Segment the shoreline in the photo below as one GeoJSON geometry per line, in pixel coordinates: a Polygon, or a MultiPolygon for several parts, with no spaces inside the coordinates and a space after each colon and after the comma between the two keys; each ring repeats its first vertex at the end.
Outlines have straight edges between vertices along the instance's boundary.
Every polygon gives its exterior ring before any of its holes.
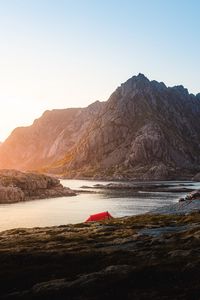
{"type": "MultiPolygon", "coordinates": [[[[112,188],[109,183],[108,189],[105,189],[103,185],[98,190],[96,186],[92,186],[91,185],[90,190],[80,189],[73,189],[76,194],[78,198],[77,201],[81,201],[82,197],[87,200],[88,199],[87,197],[91,198],[92,200],[93,196],[91,195],[98,195],[93,197],[100,197],[98,194],[102,194],[102,196],[105,192],[106,198],[111,197],[122,198],[122,202],[124,196],[130,198],[128,197],[133,197],[133,201],[135,196],[136,197],[142,197],[142,199],[148,197],[148,192],[149,194],[150,192],[149,197],[152,197],[151,193],[154,193],[156,198],[156,192],[160,192],[161,192],[160,188],[160,184],[156,185],[159,189],[159,191],[156,191],[154,188],[152,192],[152,188],[147,190],[145,189],[141,190],[141,183],[139,183],[139,187],[137,186],[136,185],[136,189],[129,188],[129,182],[127,187],[128,188],[121,191],[121,188],[124,188],[124,183],[121,187],[121,183],[118,190],[118,184],[117,187],[115,182],[113,189],[112,188]],[[143,192],[144,194],[145,192],[145,196],[141,196],[143,192]],[[80,196],[80,200],[79,199],[80,196]]],[[[47,220],[47,222],[43,221],[44,222],[37,222],[37,218],[36,217],[34,222],[30,222],[27,220],[21,222],[19,218],[19,222],[14,222],[8,225],[6,220],[5,220],[1,229],[0,232],[12,229],[21,228],[25,228],[27,227],[32,228],[40,226],[43,228],[47,226],[58,226],[64,224],[70,224],[72,221],[72,224],[77,224],[80,222],[84,221],[85,218],[87,218],[87,214],[84,213],[82,217],[69,218],[66,214],[66,220],[60,212],[61,216],[60,223],[58,219],[56,222],[52,222],[47,220]]],[[[185,186],[183,184],[183,190],[176,190],[172,191],[168,189],[167,190],[163,190],[163,188],[161,194],[163,198],[163,206],[165,205],[164,198],[169,197],[168,195],[167,197],[168,192],[173,192],[177,192],[173,195],[173,193],[171,195],[171,196],[174,201],[172,201],[178,205],[178,198],[180,197],[184,197],[184,194],[191,190],[185,190],[185,186]],[[178,192],[183,192],[182,193],[176,194],[178,192]]],[[[129,214],[124,211],[124,214],[120,213],[119,214],[117,210],[116,213],[112,212],[113,216],[119,217],[129,215],[127,216],[133,215],[137,215],[143,213],[151,213],[151,212],[153,208],[151,207],[150,206],[148,210],[148,205],[147,203],[147,207],[144,211],[135,212],[135,211],[134,207],[131,214],[129,214]]],[[[23,206],[24,207],[26,212],[26,209],[25,202],[30,202],[40,200],[38,199],[30,199],[24,202],[18,202],[19,204],[21,203],[20,210],[24,211],[23,210],[23,206]]],[[[58,206],[61,201],[61,206],[65,204],[64,200],[62,200],[62,196],[60,201],[58,201],[58,206]]],[[[97,209],[90,212],[90,214],[93,213],[101,211],[101,208],[97,209]]],[[[165,186],[171,187],[171,183],[165,182],[165,186]]],[[[36,203],[36,209],[39,204],[39,208],[40,206],[40,202],[36,203]]],[[[56,206],[56,199],[60,199],[58,197],[54,197],[56,206]]],[[[4,213],[3,203],[2,205],[2,213],[4,213]]],[[[51,216],[53,217],[54,212],[50,212],[51,216]]],[[[14,208],[16,203],[12,204],[14,205],[12,210],[16,209],[14,208]]],[[[107,210],[106,209],[110,210],[110,207],[109,209],[105,207],[103,210],[107,210]]],[[[47,202],[49,198],[44,198],[47,202]]],[[[137,203],[139,209],[140,205],[138,201],[138,205],[137,203]]],[[[172,186],[176,187],[172,182],[172,186]]],[[[9,209],[8,205],[6,209],[6,210],[9,209]]],[[[41,203],[42,208],[43,208],[43,204],[41,203]]],[[[47,204],[44,204],[48,206],[48,201],[47,204]]],[[[193,186],[192,190],[195,188],[193,186]]],[[[51,196],[52,200],[53,202],[53,196],[52,198],[51,196]]],[[[9,218],[9,213],[7,214],[9,218]]],[[[149,183],[146,185],[149,186],[149,183]]],[[[83,205],[85,204],[82,201],[83,205]]],[[[142,186],[143,188],[143,184],[142,182],[142,186]]],[[[28,213],[29,215],[29,211],[28,209],[28,213]]],[[[34,205],[34,202],[33,204],[30,205],[34,205]]],[[[193,184],[193,182],[190,183],[193,184]]],[[[169,200],[168,203],[170,202],[169,200]]],[[[67,201],[67,197],[66,200],[67,201]]],[[[67,202],[66,203],[67,206],[67,202]]]]}
{"type": "MultiPolygon", "coordinates": [[[[200,213],[200,199],[198,200],[186,200],[183,202],[179,202],[172,204],[168,205],[164,205],[161,207],[154,209],[153,209],[148,212],[140,214],[126,216],[120,217],[113,217],[113,220],[117,220],[133,218],[147,215],[151,216],[155,215],[166,216],[174,215],[172,216],[181,216],[188,215],[194,213],[200,213]]],[[[0,230],[0,235],[4,232],[15,230],[21,230],[42,229],[40,230],[51,229],[56,228],[64,226],[80,226],[78,225],[84,224],[84,220],[83,222],[71,223],[62,224],[58,225],[46,226],[23,227],[17,227],[9,229],[4,230],[0,230]]],[[[99,222],[93,222],[93,224],[97,223],[99,222]]],[[[41,199],[36,199],[39,200],[41,199]]]]}

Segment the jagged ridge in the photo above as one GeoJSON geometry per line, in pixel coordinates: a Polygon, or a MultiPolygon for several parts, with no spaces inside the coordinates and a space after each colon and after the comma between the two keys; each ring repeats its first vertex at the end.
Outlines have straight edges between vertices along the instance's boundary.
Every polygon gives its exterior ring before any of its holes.
{"type": "Polygon", "coordinates": [[[191,94],[183,86],[167,87],[162,83],[155,81],[149,81],[142,73],[137,76],[134,76],[121,85],[116,90],[105,103],[97,102],[86,108],[76,109],[58,110],[64,119],[60,122],[60,115],[56,120],[55,116],[58,111],[47,112],[55,122],[45,120],[45,114],[30,127],[16,130],[0,148],[0,157],[3,167],[32,168],[48,166],[46,170],[72,177],[80,177],[129,178],[152,179],[164,179],[195,175],[200,169],[200,96],[191,94]],[[36,137],[36,144],[30,133],[35,133],[37,123],[41,124],[40,135],[36,137]],[[22,144],[19,138],[20,132],[27,133],[22,144]],[[33,147],[38,148],[35,155],[33,147]],[[47,139],[46,131],[50,133],[47,139]]]}
{"type": "Polygon", "coordinates": [[[199,120],[200,112],[200,105],[199,98],[191,94],[182,86],[178,86],[171,88],[167,88],[163,83],[159,83],[155,81],[149,81],[144,75],[140,74],[133,77],[119,87],[111,96],[105,105],[102,112],[98,118],[93,121],[89,133],[83,136],[71,153],[72,158],[70,162],[63,160],[60,165],[64,167],[62,172],[82,176],[97,176],[117,178],[123,177],[149,179],[163,179],[175,176],[188,175],[196,172],[199,168],[200,156],[200,147],[199,142],[200,134],[200,124],[199,120]]]}

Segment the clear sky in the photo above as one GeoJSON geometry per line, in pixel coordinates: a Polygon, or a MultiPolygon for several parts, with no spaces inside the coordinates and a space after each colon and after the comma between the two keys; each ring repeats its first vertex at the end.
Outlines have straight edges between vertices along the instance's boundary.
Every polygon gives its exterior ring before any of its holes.
{"type": "Polygon", "coordinates": [[[130,77],[141,72],[151,79],[163,81],[168,85],[184,84],[191,92],[196,93],[200,91],[199,81],[200,77],[200,0],[70,0],[0,0],[0,140],[4,140],[13,128],[18,126],[30,124],[47,109],[85,106],[96,100],[106,100],[115,88],[130,77]]]}

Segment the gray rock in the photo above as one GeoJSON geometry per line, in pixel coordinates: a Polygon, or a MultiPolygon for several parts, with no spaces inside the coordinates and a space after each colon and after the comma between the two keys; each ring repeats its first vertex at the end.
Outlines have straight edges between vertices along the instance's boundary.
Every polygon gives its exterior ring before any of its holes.
{"type": "Polygon", "coordinates": [[[150,180],[181,179],[192,178],[200,169],[200,106],[199,95],[195,96],[189,93],[183,86],[167,87],[162,82],[150,81],[142,74],[134,76],[118,87],[105,104],[97,101],[86,108],[80,108],[48,111],[31,126],[16,129],[6,141],[0,146],[0,168],[15,168],[23,170],[32,169],[42,169],[52,173],[61,174],[67,177],[121,179],[137,179],[150,180]]]}
{"type": "Polygon", "coordinates": [[[196,200],[196,199],[200,200],[200,190],[195,190],[193,191],[186,196],[185,199],[188,200],[196,200]]]}
{"type": "Polygon", "coordinates": [[[183,201],[170,205],[164,206],[156,209],[150,212],[153,214],[163,214],[176,215],[174,214],[182,215],[191,214],[189,213],[195,212],[199,213],[200,211],[200,199],[196,199],[194,200],[186,200],[182,202],[183,201]]]}
{"type": "Polygon", "coordinates": [[[98,174],[102,177],[116,177],[119,175],[130,178],[135,178],[148,180],[167,179],[191,177],[198,168],[200,161],[200,146],[199,142],[200,134],[200,101],[193,95],[189,95],[186,89],[182,87],[168,88],[164,85],[155,81],[151,82],[142,74],[133,77],[119,87],[111,96],[102,109],[102,112],[99,116],[91,125],[89,132],[81,138],[72,152],[73,159],[64,163],[67,172],[76,171],[83,175],[91,177],[98,174]]]}

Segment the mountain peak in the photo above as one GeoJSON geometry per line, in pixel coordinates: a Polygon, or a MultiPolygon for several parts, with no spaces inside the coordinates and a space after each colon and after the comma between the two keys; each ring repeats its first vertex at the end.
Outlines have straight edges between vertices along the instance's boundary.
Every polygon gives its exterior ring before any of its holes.
{"type": "Polygon", "coordinates": [[[142,73],[138,73],[138,75],[135,75],[129,79],[135,82],[139,82],[148,83],[150,82],[148,78],[143,74],[142,73]]]}
{"type": "Polygon", "coordinates": [[[199,101],[200,99],[200,93],[198,93],[197,95],[196,93],[196,97],[199,101]]]}
{"type": "Polygon", "coordinates": [[[46,171],[65,175],[71,177],[75,176],[80,177],[122,178],[147,179],[175,179],[193,175],[200,171],[200,147],[199,143],[200,137],[200,93],[196,96],[188,94],[187,90],[183,86],[167,87],[164,83],[149,79],[143,74],[139,73],[126,81],[112,94],[107,102],[101,102],[97,101],[85,108],[78,108],[48,111],[32,125],[28,127],[16,129],[11,135],[0,147],[0,168],[14,168],[26,170],[46,168],[46,171]]]}
{"type": "Polygon", "coordinates": [[[136,79],[144,80],[148,80],[149,81],[147,77],[142,73],[138,73],[138,75],[134,77],[138,78],[136,79]]]}
{"type": "Polygon", "coordinates": [[[139,74],[128,79],[126,82],[122,83],[120,88],[121,90],[122,96],[124,96],[135,90],[136,91],[143,90],[149,86],[150,82],[149,80],[144,74],[140,73],[139,74]]]}

